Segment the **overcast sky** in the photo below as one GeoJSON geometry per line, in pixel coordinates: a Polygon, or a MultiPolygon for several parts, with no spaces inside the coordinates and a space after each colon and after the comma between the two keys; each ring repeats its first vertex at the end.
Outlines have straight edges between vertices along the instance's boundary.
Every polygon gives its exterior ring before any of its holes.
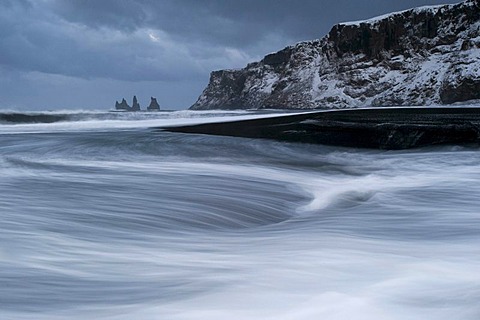
{"type": "Polygon", "coordinates": [[[184,109],[193,104],[208,82],[211,70],[245,67],[247,63],[261,59],[264,55],[300,41],[322,38],[335,23],[365,19],[386,13],[425,5],[461,2],[458,0],[205,0],[0,0],[0,110],[111,109],[115,101],[125,97],[130,102],[135,93],[144,109],[151,96],[155,96],[163,108],[184,109]]]}

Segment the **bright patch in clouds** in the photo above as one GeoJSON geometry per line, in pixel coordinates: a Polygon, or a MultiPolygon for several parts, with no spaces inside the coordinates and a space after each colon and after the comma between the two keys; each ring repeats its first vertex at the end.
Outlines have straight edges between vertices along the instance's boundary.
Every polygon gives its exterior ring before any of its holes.
{"type": "Polygon", "coordinates": [[[159,42],[160,40],[160,38],[154,34],[153,33],[149,33],[148,35],[151,41],[155,42],[159,42]]]}

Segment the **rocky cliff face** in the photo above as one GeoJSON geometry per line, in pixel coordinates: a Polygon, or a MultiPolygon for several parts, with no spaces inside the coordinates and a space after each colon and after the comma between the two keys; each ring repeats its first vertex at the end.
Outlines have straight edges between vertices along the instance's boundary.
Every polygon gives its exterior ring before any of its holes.
{"type": "Polygon", "coordinates": [[[392,106],[446,104],[480,99],[480,0],[468,0],[458,4],[416,8],[364,21],[337,24],[323,39],[300,43],[264,57],[260,62],[251,63],[241,70],[224,70],[212,72],[209,84],[191,109],[286,108],[339,108],[369,106],[392,106]]]}

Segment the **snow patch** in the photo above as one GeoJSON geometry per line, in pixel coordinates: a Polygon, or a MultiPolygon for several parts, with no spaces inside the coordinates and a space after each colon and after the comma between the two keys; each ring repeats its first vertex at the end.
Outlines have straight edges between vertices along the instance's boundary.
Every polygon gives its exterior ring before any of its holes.
{"type": "Polygon", "coordinates": [[[434,14],[437,13],[440,8],[445,7],[445,5],[437,5],[433,6],[425,6],[412,9],[409,9],[401,11],[390,13],[378,16],[365,20],[354,21],[346,22],[339,23],[339,25],[352,26],[358,26],[361,24],[367,24],[372,25],[376,24],[380,21],[392,18],[392,17],[404,14],[408,12],[417,13],[415,14],[426,12],[430,12],[434,14]]]}

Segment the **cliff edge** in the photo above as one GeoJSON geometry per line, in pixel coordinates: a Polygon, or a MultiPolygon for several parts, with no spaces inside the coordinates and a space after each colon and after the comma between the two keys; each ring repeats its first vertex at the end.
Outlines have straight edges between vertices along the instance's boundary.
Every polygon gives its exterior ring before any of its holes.
{"type": "Polygon", "coordinates": [[[415,8],[363,21],[336,24],[324,38],[300,43],[264,57],[261,61],[252,63],[239,70],[222,70],[212,72],[208,86],[190,109],[197,110],[220,109],[260,109],[264,108],[291,109],[346,108],[368,106],[384,106],[441,105],[480,99],[480,0],[468,0],[458,4],[415,8]]]}

